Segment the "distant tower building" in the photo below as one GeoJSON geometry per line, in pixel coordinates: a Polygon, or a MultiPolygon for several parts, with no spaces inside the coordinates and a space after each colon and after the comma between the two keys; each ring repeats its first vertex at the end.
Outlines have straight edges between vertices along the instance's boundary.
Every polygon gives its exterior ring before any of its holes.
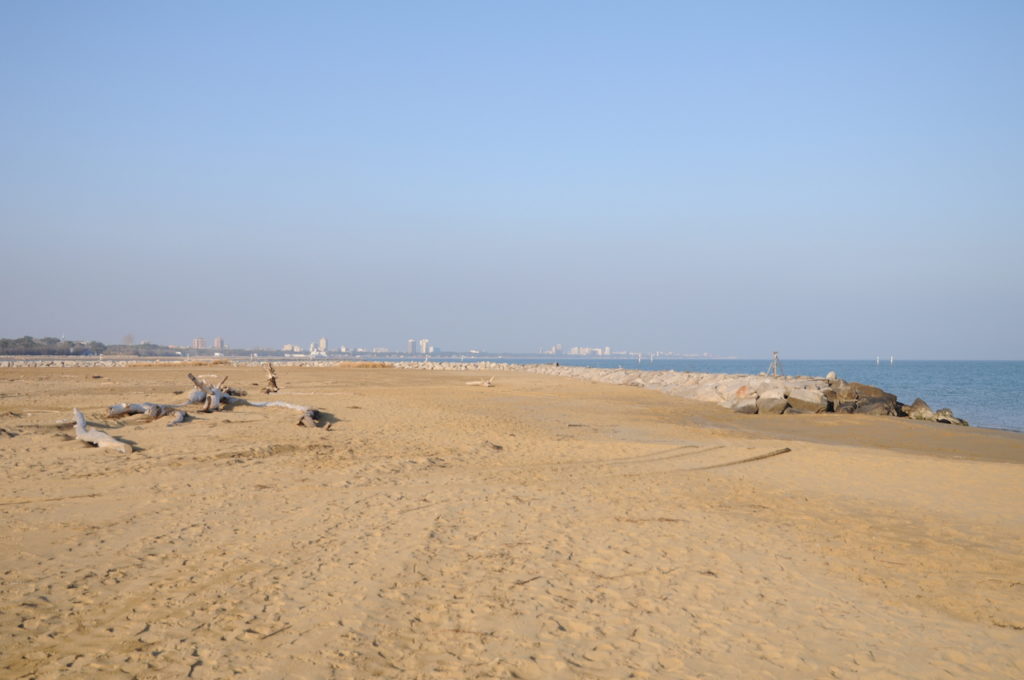
{"type": "Polygon", "coordinates": [[[415,354],[416,350],[416,340],[411,338],[407,340],[407,354],[415,354]]]}
{"type": "Polygon", "coordinates": [[[328,341],[326,337],[321,337],[318,342],[318,348],[320,352],[326,353],[328,346],[328,341]]]}
{"type": "Polygon", "coordinates": [[[429,353],[430,347],[430,343],[429,339],[423,339],[419,340],[419,351],[421,354],[425,354],[429,353]]]}
{"type": "Polygon", "coordinates": [[[206,342],[204,338],[200,337],[197,337],[192,340],[192,346],[191,344],[192,349],[200,350],[206,348],[206,342]]]}
{"type": "Polygon", "coordinates": [[[225,348],[224,341],[222,337],[219,336],[214,338],[213,343],[213,349],[218,350],[222,350],[225,348]]]}

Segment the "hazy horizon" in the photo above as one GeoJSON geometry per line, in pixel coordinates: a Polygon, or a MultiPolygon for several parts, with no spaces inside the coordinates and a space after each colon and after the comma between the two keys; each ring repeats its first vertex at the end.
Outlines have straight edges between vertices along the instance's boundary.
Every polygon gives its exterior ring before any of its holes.
{"type": "Polygon", "coordinates": [[[124,335],[167,345],[220,336],[232,347],[275,347],[327,337],[331,345],[404,348],[406,338],[429,338],[439,349],[532,352],[555,344],[758,358],[778,349],[784,358],[1024,359],[1024,267],[1024,3],[822,3],[531,3],[218,3],[38,2],[0,7],[0,222],[2,230],[0,337],[50,336],[117,344],[124,335]]]}

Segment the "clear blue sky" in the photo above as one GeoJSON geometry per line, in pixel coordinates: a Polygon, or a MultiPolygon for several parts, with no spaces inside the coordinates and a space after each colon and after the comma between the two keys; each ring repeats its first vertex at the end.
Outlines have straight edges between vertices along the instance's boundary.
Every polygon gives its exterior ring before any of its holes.
{"type": "Polygon", "coordinates": [[[173,345],[220,334],[232,346],[274,346],[326,336],[337,344],[401,347],[408,337],[428,337],[441,349],[527,350],[556,343],[761,357],[776,349],[791,358],[1024,358],[1024,2],[351,2],[11,2],[0,3],[0,337],[53,335],[116,342],[125,334],[173,345]]]}

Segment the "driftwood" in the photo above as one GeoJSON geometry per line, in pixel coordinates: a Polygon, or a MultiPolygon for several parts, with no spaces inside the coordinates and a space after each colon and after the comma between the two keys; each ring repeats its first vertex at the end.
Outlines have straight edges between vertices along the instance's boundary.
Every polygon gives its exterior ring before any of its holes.
{"type": "Polygon", "coordinates": [[[226,381],[226,376],[216,385],[212,385],[204,379],[199,378],[188,372],[188,377],[199,390],[203,392],[204,396],[204,412],[211,412],[220,410],[222,402],[229,396],[227,392],[221,389],[226,381]]]}
{"type": "Polygon", "coordinates": [[[494,376],[485,381],[483,380],[471,381],[464,383],[469,386],[474,386],[493,387],[495,383],[494,382],[494,376]]]}
{"type": "Polygon", "coordinates": [[[265,365],[267,372],[267,384],[262,391],[266,394],[275,393],[279,391],[277,383],[276,373],[272,363],[268,362],[265,365]]]}
{"type": "Polygon", "coordinates": [[[258,407],[277,407],[286,408],[300,412],[301,416],[297,424],[309,427],[317,427],[320,414],[317,410],[306,406],[297,405],[281,401],[263,402],[252,402],[245,399],[228,396],[226,402],[233,406],[240,405],[258,407]]]}
{"type": "Polygon", "coordinates": [[[86,426],[85,416],[76,407],[73,411],[75,422],[76,439],[101,448],[115,448],[122,452],[127,454],[132,452],[132,446],[126,442],[121,441],[106,433],[86,426]]]}
{"type": "MultiPolygon", "coordinates": [[[[147,415],[151,420],[166,416],[171,416],[167,426],[172,426],[183,422],[189,417],[184,407],[196,404],[203,404],[202,411],[207,413],[220,410],[225,406],[242,406],[286,408],[300,413],[299,425],[310,427],[319,427],[321,415],[315,408],[281,401],[255,402],[243,398],[246,392],[226,387],[227,377],[222,378],[214,385],[211,376],[196,376],[188,372],[188,378],[196,387],[182,404],[132,403],[121,403],[109,407],[107,415],[114,418],[137,414],[147,415]]],[[[89,433],[95,433],[101,440],[105,438],[115,443],[97,444],[107,446],[128,446],[101,432],[90,429],[89,433]]],[[[269,363],[269,377],[273,379],[272,368],[269,363]]],[[[272,382],[276,390],[276,381],[272,382]]]]}
{"type": "Polygon", "coordinates": [[[146,415],[151,419],[155,419],[173,413],[184,405],[168,405],[145,402],[139,404],[121,403],[109,407],[107,417],[117,418],[129,415],[142,414],[146,415]]]}
{"type": "Polygon", "coordinates": [[[204,412],[210,412],[218,410],[225,404],[232,406],[279,407],[299,411],[302,415],[298,424],[310,427],[318,427],[319,412],[312,408],[279,401],[265,402],[252,402],[246,399],[232,395],[230,390],[221,389],[226,381],[226,376],[215,387],[208,382],[189,373],[188,377],[197,387],[205,393],[204,412]]]}

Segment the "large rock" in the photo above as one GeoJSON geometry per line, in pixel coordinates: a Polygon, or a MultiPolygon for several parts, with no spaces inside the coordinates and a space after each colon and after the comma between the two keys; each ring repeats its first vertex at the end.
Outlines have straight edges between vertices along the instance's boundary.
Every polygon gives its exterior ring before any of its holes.
{"type": "Polygon", "coordinates": [[[839,413],[856,413],[872,415],[897,415],[901,413],[896,396],[876,387],[859,383],[838,380],[833,382],[827,396],[832,404],[832,410],[839,413]]]}
{"type": "Polygon", "coordinates": [[[731,402],[730,406],[731,410],[737,413],[750,414],[754,414],[758,413],[758,400],[754,397],[742,397],[731,402]]]}
{"type": "Polygon", "coordinates": [[[968,426],[968,421],[955,417],[950,409],[944,408],[935,412],[935,421],[937,422],[964,426],[968,426]]]}
{"type": "Polygon", "coordinates": [[[791,391],[787,399],[790,409],[801,412],[808,413],[818,413],[825,412],[828,408],[828,401],[821,391],[808,388],[799,388],[791,391]]]}
{"type": "Polygon", "coordinates": [[[917,420],[935,421],[935,414],[929,406],[922,399],[918,398],[910,405],[903,408],[903,413],[909,418],[917,420]]]}
{"type": "Polygon", "coordinates": [[[762,395],[757,398],[757,414],[781,414],[785,412],[789,405],[785,397],[770,397],[762,395]]]}
{"type": "Polygon", "coordinates": [[[856,407],[853,412],[858,414],[873,415],[895,416],[899,414],[897,403],[894,396],[891,400],[884,398],[869,397],[861,399],[856,402],[856,407]]]}

